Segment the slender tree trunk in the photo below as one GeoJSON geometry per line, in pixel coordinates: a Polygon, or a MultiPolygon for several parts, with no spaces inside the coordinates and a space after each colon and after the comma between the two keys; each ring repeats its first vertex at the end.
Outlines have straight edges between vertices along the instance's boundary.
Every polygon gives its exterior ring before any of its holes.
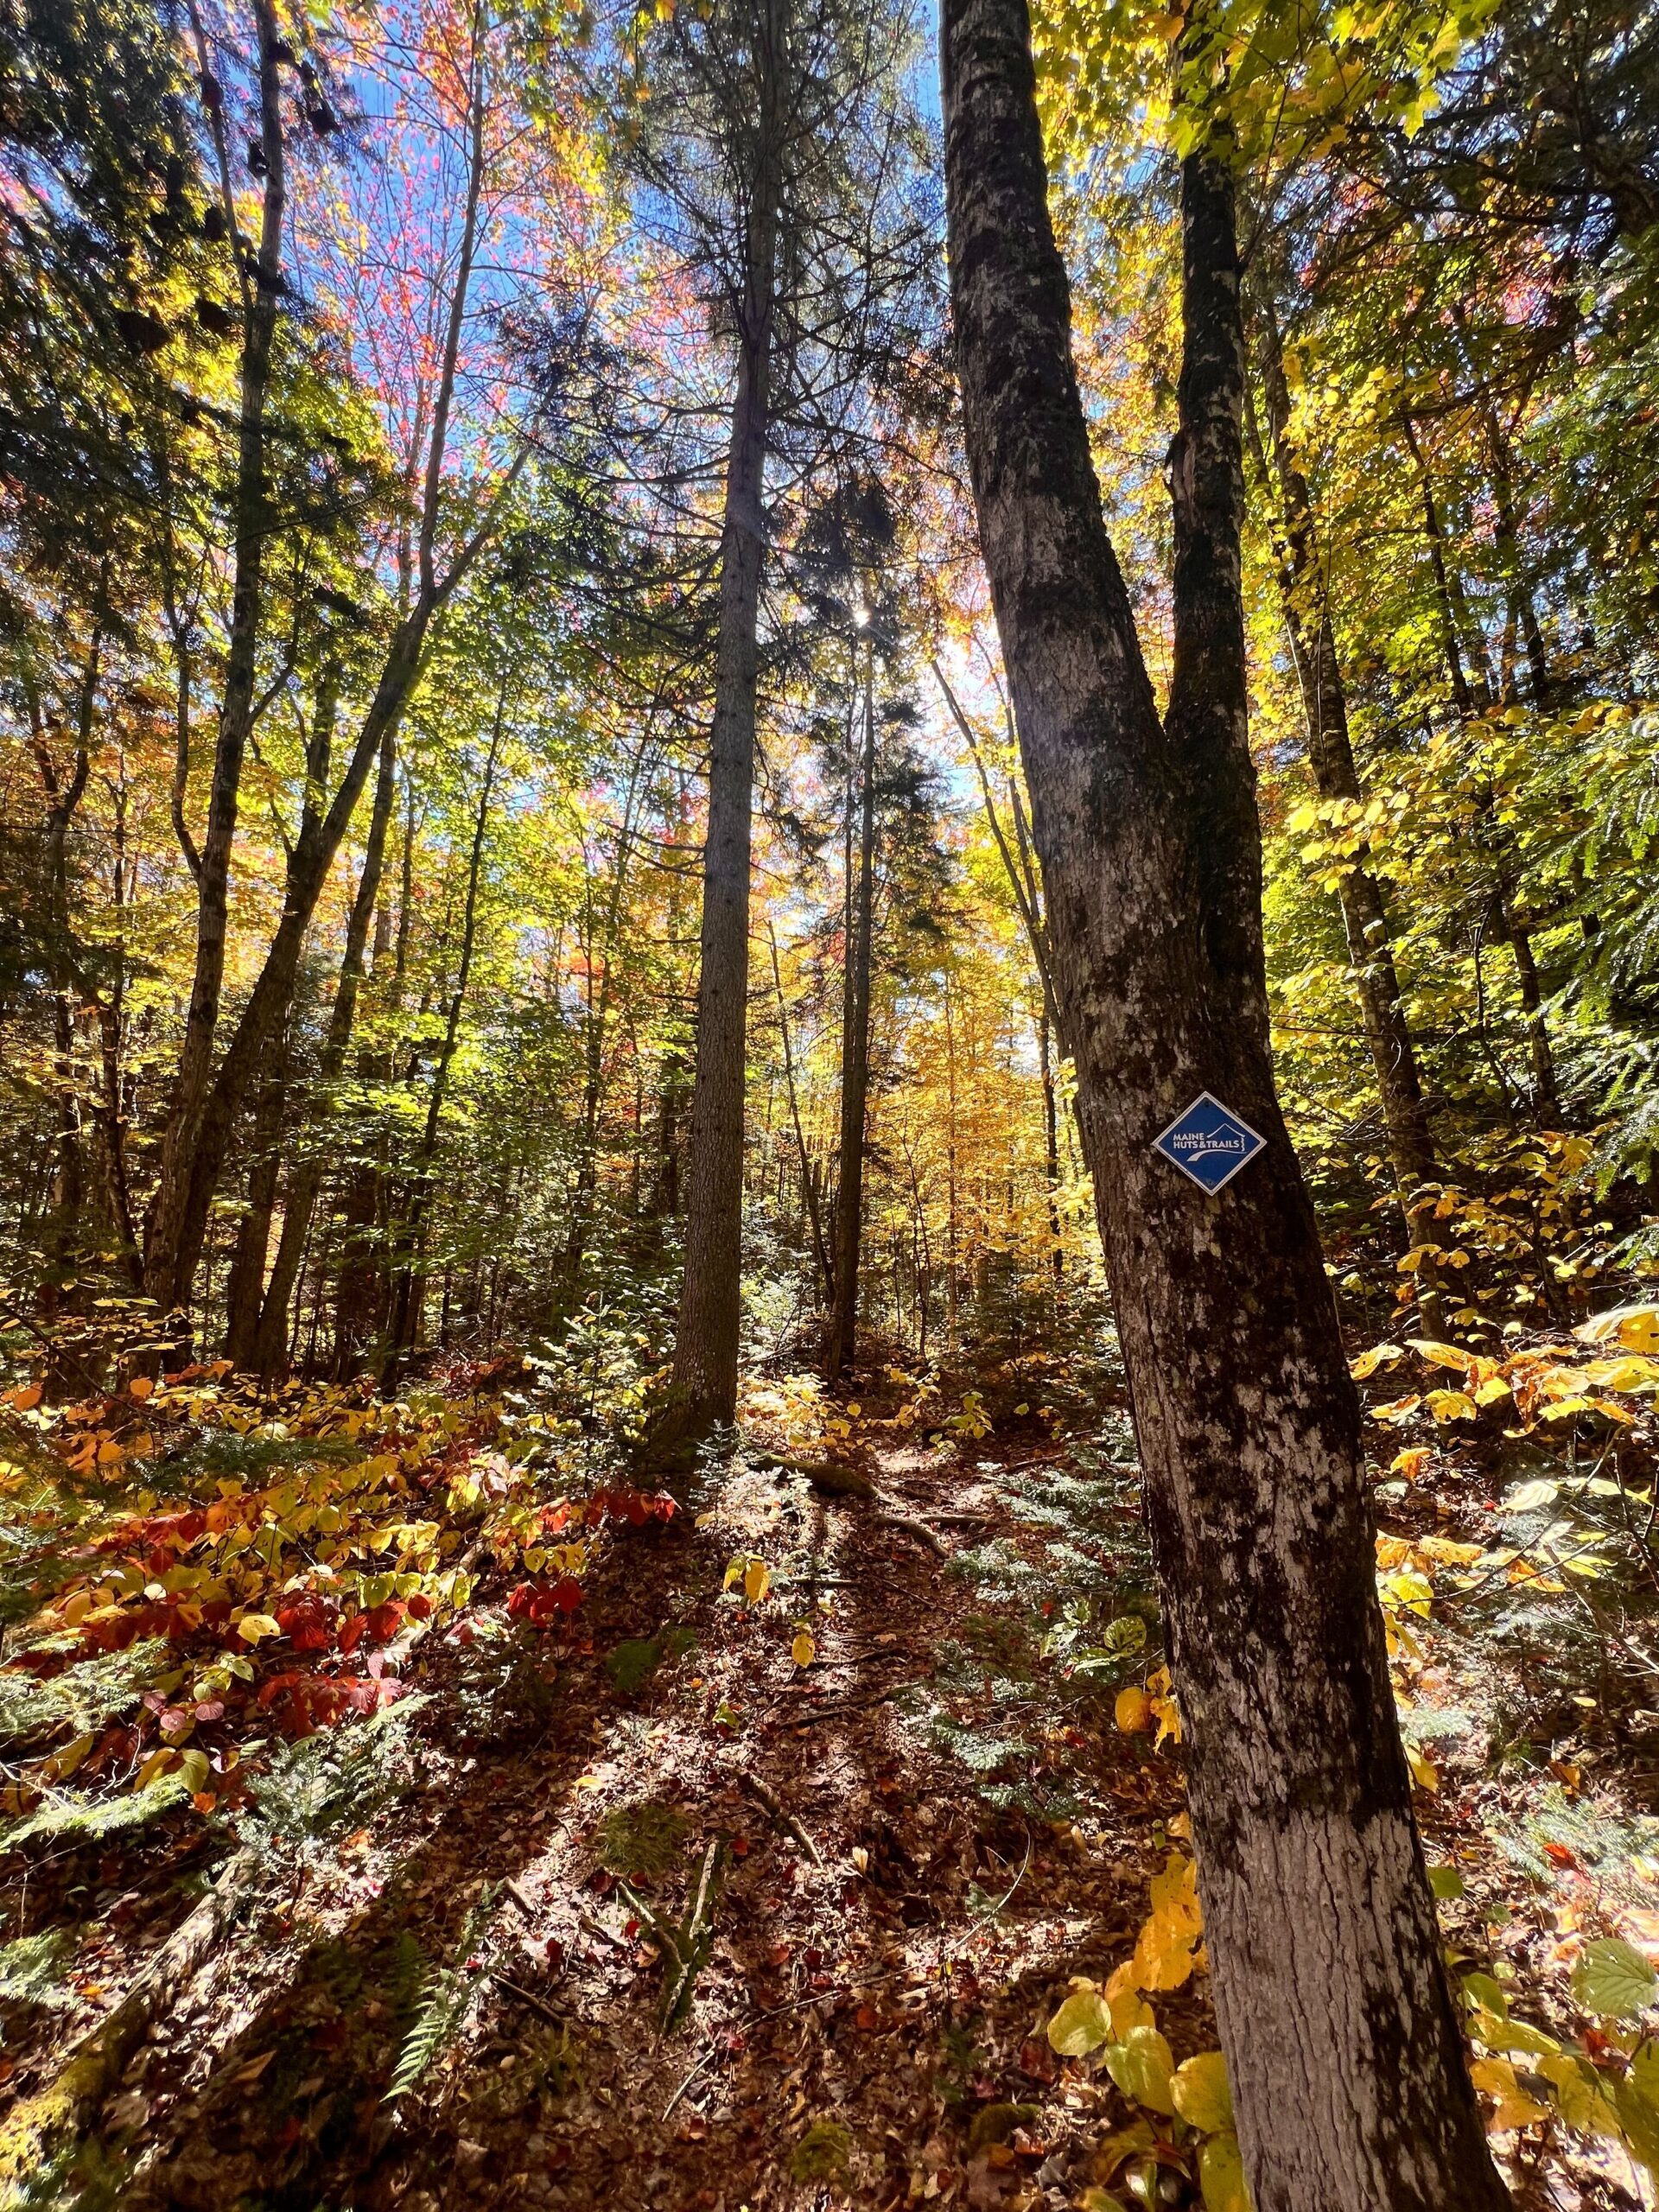
{"type": "Polygon", "coordinates": [[[476,943],[478,902],[486,829],[505,731],[508,683],[503,679],[471,842],[456,980],[446,1014],[445,1031],[435,1071],[422,1140],[410,1182],[410,1197],[402,1231],[403,1261],[393,1286],[387,1355],[381,1376],[384,1394],[391,1395],[404,1357],[416,1342],[423,1281],[424,1243],[442,1121],[476,943]]]}
{"type": "Polygon", "coordinates": [[[1561,1124],[1562,1111],[1551,1043],[1543,1009],[1543,995],[1529,931],[1516,913],[1512,889],[1500,882],[1496,902],[1497,918],[1515,962],[1518,990],[1526,1022],[1532,1078],[1533,1114],[1541,1127],[1557,1129],[1561,1124]]]}
{"type": "MultiPolygon", "coordinates": [[[[1399,417],[1404,439],[1417,471],[1422,501],[1425,534],[1454,706],[1459,717],[1468,721],[1477,710],[1477,699],[1464,664],[1464,641],[1469,627],[1459,616],[1467,614],[1466,606],[1460,608],[1461,592],[1454,592],[1453,574],[1448,563],[1445,531],[1422,448],[1410,414],[1402,408],[1399,417]]],[[[1490,702],[1483,645],[1478,649],[1477,664],[1482,705],[1490,702]]]]}
{"type": "MultiPolygon", "coordinates": [[[[198,899],[196,960],[177,1074],[162,1141],[157,1183],[146,1225],[144,1269],[147,1290],[165,1310],[187,1304],[200,1234],[188,1273],[181,1277],[192,1179],[208,1090],[226,959],[230,863],[235,837],[242,765],[254,717],[256,671],[263,613],[264,561],[270,531],[264,467],[265,416],[279,297],[285,188],[276,26],[270,0],[251,0],[259,48],[260,128],[265,168],[260,238],[253,271],[243,277],[244,319],[234,520],[234,575],[228,648],[207,824],[195,874],[198,899]]],[[[234,226],[234,207],[221,137],[227,215],[234,226]]]]}
{"type": "Polygon", "coordinates": [[[849,900],[850,929],[846,939],[839,1165],[836,1221],[836,1257],[832,1313],[825,1369],[831,1380],[850,1370],[855,1359],[863,1217],[863,1170],[868,1106],[875,826],[875,752],[873,647],[867,647],[864,728],[861,762],[856,878],[849,900]]]}
{"type": "MultiPolygon", "coordinates": [[[[349,917],[340,970],[318,1070],[316,1096],[322,1113],[328,1111],[330,1094],[343,1069],[353,1026],[369,931],[378,896],[395,789],[396,730],[390,725],[382,734],[378,777],[362,871],[349,917]]],[[[302,1145],[285,1192],[283,1227],[251,1348],[252,1363],[269,1378],[283,1362],[287,1338],[287,1308],[299,1274],[323,1173],[324,1156],[321,1144],[302,1145]]]]}
{"type": "Polygon", "coordinates": [[[752,804],[758,674],[757,626],[765,547],[764,487],[782,171],[782,137],[786,59],[784,0],[763,0],[757,22],[762,91],[748,202],[745,295],[739,319],[739,359],[728,455],[721,568],[721,597],[701,930],[696,1064],[686,1189],[685,1274],[677,1322],[671,1406],[662,1439],[696,1437],[734,1418],[740,1337],[746,1020],[748,972],[752,804]]]}
{"type": "Polygon", "coordinates": [[[946,1167],[947,1171],[946,1303],[946,1334],[947,1360],[954,1363],[960,1345],[959,1274],[959,1195],[957,1053],[950,979],[947,972],[943,992],[946,1046],[947,1095],[946,1167]]]}
{"type": "MultiPolygon", "coordinates": [[[[1394,955],[1393,935],[1382,883],[1370,868],[1369,848],[1362,843],[1341,876],[1338,896],[1365,1034],[1381,1100],[1389,1156],[1408,1244],[1418,1253],[1415,1280],[1421,1322],[1429,1338],[1444,1338],[1447,1325],[1434,1262],[1436,1191],[1441,1174],[1394,955]]],[[[1273,464],[1281,510],[1275,547],[1283,613],[1303,699],[1311,765],[1320,798],[1362,805],[1364,796],[1356,763],[1311,491],[1290,442],[1291,409],[1277,323],[1270,301],[1260,311],[1262,376],[1273,464]]]]}
{"type": "Polygon", "coordinates": [[[1071,355],[1069,289],[1050,224],[1025,0],[945,0],[942,40],[950,270],[966,440],[985,556],[1025,761],[1060,998],[1078,1064],[1084,1139],[1131,1387],[1158,1569],[1190,1745],[1189,1789],[1218,2016],[1257,2212],[1494,2212],[1506,2202],[1486,2149],[1446,1978],[1386,1665],[1359,1421],[1311,1205],[1274,1090],[1261,922],[1261,846],[1248,735],[1239,550],[1244,362],[1231,178],[1220,151],[1193,151],[1181,162],[1185,346],[1171,473],[1175,509],[1174,668],[1166,721],[1160,726],[1124,585],[1106,533],[1071,355]],[[1219,1194],[1204,1193],[1154,1149],[1158,1132],[1205,1089],[1250,1121],[1268,1143],[1219,1194]]]}
{"type": "Polygon", "coordinates": [[[787,1003],[784,991],[775,930],[768,919],[768,937],[774,986],[777,997],[788,1101],[799,1165],[804,1207],[810,1226],[815,1257],[824,1295],[833,1295],[834,1265],[824,1236],[818,1191],[803,1129],[794,1071],[787,1003]]]}

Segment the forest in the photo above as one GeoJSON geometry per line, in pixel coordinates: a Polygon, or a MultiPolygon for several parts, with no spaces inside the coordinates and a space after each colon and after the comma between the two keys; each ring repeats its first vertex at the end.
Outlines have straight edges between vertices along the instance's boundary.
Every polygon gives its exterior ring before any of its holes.
{"type": "Polygon", "coordinates": [[[0,0],[0,2204],[79,2212],[442,2212],[463,2205],[672,2212],[1653,2212],[1659,2159],[1659,9],[1636,0],[0,0]]]}

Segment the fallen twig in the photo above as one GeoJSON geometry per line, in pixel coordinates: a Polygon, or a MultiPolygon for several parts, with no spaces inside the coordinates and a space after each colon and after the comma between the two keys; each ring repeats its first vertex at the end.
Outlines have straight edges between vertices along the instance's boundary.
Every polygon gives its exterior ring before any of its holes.
{"type": "Polygon", "coordinates": [[[544,2000],[499,1973],[492,1972],[490,1978],[499,1987],[507,1992],[544,2018],[552,2026],[560,2027],[565,2024],[544,2000]]]}
{"type": "Polygon", "coordinates": [[[819,1707],[810,1713],[788,1716],[787,1725],[796,1726],[814,1725],[820,1721],[868,1709],[893,1701],[899,1691],[911,1685],[900,1683],[868,1695],[819,1707]]]}
{"type": "Polygon", "coordinates": [[[823,1860],[819,1849],[798,1817],[785,1808],[770,1786],[759,1776],[746,1772],[742,1778],[746,1785],[771,1815],[798,1843],[814,1867],[823,1867],[823,1860]]]}

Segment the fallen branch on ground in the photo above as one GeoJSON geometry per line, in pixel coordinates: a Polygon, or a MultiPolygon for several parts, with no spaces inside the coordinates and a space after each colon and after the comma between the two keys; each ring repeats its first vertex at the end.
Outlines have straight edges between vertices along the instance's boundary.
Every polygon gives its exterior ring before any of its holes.
{"type": "Polygon", "coordinates": [[[798,1817],[785,1808],[768,1783],[757,1775],[747,1772],[742,1778],[746,1785],[769,1813],[799,1844],[811,1864],[821,1868],[824,1863],[819,1849],[798,1817]]]}

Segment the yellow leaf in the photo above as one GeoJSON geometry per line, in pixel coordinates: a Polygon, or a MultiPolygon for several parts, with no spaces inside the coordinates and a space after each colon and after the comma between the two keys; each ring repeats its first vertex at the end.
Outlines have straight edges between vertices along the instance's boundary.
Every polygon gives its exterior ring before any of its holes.
{"type": "Polygon", "coordinates": [[[238,1635],[245,1643],[255,1644],[265,1638],[280,1635],[282,1631],[278,1622],[268,1614],[254,1612],[243,1615],[236,1624],[238,1635]]]}
{"type": "Polygon", "coordinates": [[[1109,2013],[1113,2039],[1122,2041],[1136,2027],[1151,2027],[1156,2024],[1154,2012],[1139,1994],[1133,1959],[1116,1967],[1107,1981],[1103,1993],[1109,2013]]]}
{"type": "Polygon", "coordinates": [[[744,1573],[743,1586],[746,1598],[751,1605],[757,1605],[764,1599],[769,1588],[770,1580],[769,1569],[764,1561],[757,1558],[750,1560],[744,1573]]]}
{"type": "Polygon", "coordinates": [[[796,1635],[791,1647],[791,1658],[797,1666],[804,1669],[810,1666],[816,1656],[816,1643],[810,1633],[804,1630],[796,1635]]]}
{"type": "Polygon", "coordinates": [[[1398,1474],[1408,1482],[1415,1481],[1420,1476],[1430,1455],[1426,1448],[1418,1447],[1402,1451],[1390,1464],[1390,1472],[1398,1474]]]}
{"type": "Polygon", "coordinates": [[[1174,2069],[1173,2054],[1166,2039],[1154,2029],[1139,2026],[1121,2041],[1106,2046],[1105,2059],[1111,2077],[1126,2096],[1151,2110],[1166,2113],[1173,2113],[1171,2085],[1174,2069]]]}
{"type": "Polygon", "coordinates": [[[1632,1352],[1659,1355],[1659,1304],[1637,1304],[1608,1311],[1580,1325],[1574,1332],[1580,1341],[1589,1344],[1617,1343],[1632,1352]]]}
{"type": "Polygon", "coordinates": [[[1224,2057],[1219,2050],[1194,2056],[1177,2068],[1170,2086],[1177,2115],[1207,2135],[1217,2133],[1232,2126],[1233,2108],[1224,2057]]]}
{"type": "Polygon", "coordinates": [[[1430,1792],[1438,1791],[1439,1779],[1438,1770],[1418,1747],[1408,1742],[1404,1747],[1413,1782],[1418,1786],[1430,1792]]]}
{"type": "Polygon", "coordinates": [[[1425,1402],[1437,1421],[1446,1424],[1454,1420],[1474,1419],[1478,1416],[1474,1401],[1465,1391],[1437,1390],[1427,1394],[1425,1402]]]}
{"type": "Polygon", "coordinates": [[[1115,1704],[1115,1721],[1119,1731],[1128,1735],[1149,1729],[1153,1719],[1153,1702],[1145,1689],[1131,1685],[1119,1693],[1115,1704]]]}
{"type": "Polygon", "coordinates": [[[1454,1346],[1435,1340],[1422,1338],[1408,1339],[1411,1347],[1428,1362],[1461,1372],[1466,1371],[1470,1364],[1470,1355],[1454,1346]]]}
{"type": "Polygon", "coordinates": [[[1351,1375],[1355,1381],[1364,1381],[1380,1367],[1395,1363],[1405,1356],[1401,1347],[1389,1343],[1382,1343],[1369,1349],[1357,1357],[1351,1364],[1351,1375]]]}
{"type": "Polygon", "coordinates": [[[1628,1392],[1645,1390],[1659,1382],[1659,1364],[1649,1359],[1631,1356],[1611,1360],[1592,1362],[1583,1371],[1585,1380],[1597,1389],[1628,1392]]]}
{"type": "Polygon", "coordinates": [[[1420,1540],[1419,1549],[1430,1559],[1456,1564],[1467,1564],[1479,1559],[1484,1553],[1481,1545],[1460,1543],[1443,1537],[1427,1535],[1420,1540]]]}
{"type": "Polygon", "coordinates": [[[1519,2088],[1513,2065],[1505,2059],[1487,2059],[1476,2062],[1471,2068],[1471,2077],[1477,2088],[1496,2099],[1496,2107],[1488,2120],[1489,2133],[1503,2133],[1548,2118],[1548,2111],[1519,2088]]]}

